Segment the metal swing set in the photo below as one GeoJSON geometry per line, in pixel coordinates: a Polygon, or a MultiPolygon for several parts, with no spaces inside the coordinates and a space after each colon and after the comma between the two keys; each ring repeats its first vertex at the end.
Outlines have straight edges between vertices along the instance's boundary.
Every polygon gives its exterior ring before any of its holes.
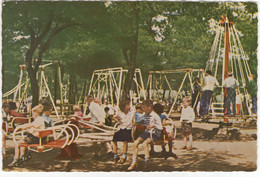
{"type": "Polygon", "coordinates": [[[231,72],[233,73],[233,77],[238,81],[240,86],[237,90],[237,95],[240,95],[238,102],[242,103],[241,105],[245,105],[244,108],[241,106],[241,116],[251,115],[250,102],[250,97],[246,88],[246,83],[249,79],[251,72],[248,62],[249,58],[248,57],[243,49],[240,39],[239,40],[240,32],[236,28],[234,23],[227,18],[226,16],[222,16],[221,20],[216,24],[216,33],[210,53],[206,66],[206,70],[211,70],[214,77],[216,77],[220,84],[221,94],[218,96],[222,98],[218,100],[212,98],[210,109],[213,116],[224,116],[224,103],[226,99],[227,95],[226,88],[223,87],[224,80],[228,77],[228,73],[231,72]]]}

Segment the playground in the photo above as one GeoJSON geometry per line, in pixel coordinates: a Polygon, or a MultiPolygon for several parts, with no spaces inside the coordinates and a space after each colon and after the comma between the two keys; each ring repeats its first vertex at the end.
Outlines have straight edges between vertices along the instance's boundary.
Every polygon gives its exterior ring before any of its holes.
{"type": "MultiPolygon", "coordinates": [[[[227,172],[234,171],[256,171],[256,163],[257,157],[255,156],[257,149],[257,141],[251,136],[257,132],[253,129],[249,130],[243,130],[240,140],[230,140],[228,136],[223,138],[224,134],[223,135],[210,140],[196,138],[194,141],[194,150],[190,151],[180,149],[182,142],[181,138],[175,139],[174,146],[178,149],[174,150],[179,159],[168,157],[165,161],[164,157],[153,157],[151,163],[147,169],[142,168],[143,164],[140,164],[140,167],[135,170],[138,171],[164,171],[168,172],[175,171],[205,171],[209,172],[216,171],[223,171],[227,172]]],[[[69,161],[67,160],[50,159],[49,157],[56,157],[60,150],[55,150],[43,153],[44,155],[40,153],[33,153],[33,158],[19,167],[11,168],[7,166],[9,161],[12,159],[13,144],[10,139],[7,144],[9,150],[8,152],[9,156],[3,160],[3,171],[28,171],[49,172],[60,171],[69,172],[112,171],[122,171],[126,172],[130,162],[131,154],[128,155],[129,158],[124,165],[116,164],[118,165],[113,165],[110,156],[105,156],[94,159],[92,155],[95,147],[93,144],[87,144],[79,146],[78,150],[84,156],[78,160],[69,161]],[[37,160],[41,158],[41,161],[37,160]]],[[[197,123],[193,126],[197,128],[198,133],[202,131],[206,124],[204,123],[197,123]]],[[[155,150],[158,152],[162,151],[158,145],[155,150]]],[[[129,152],[131,152],[132,146],[130,143],[129,148],[129,152]]],[[[142,159],[143,155],[138,158],[142,159]]]]}
{"type": "Polygon", "coordinates": [[[2,117],[2,170],[6,172],[178,172],[253,172],[257,171],[258,132],[257,95],[257,44],[254,46],[257,12],[255,3],[226,3],[160,2],[139,2],[60,2],[56,2],[50,7],[48,2],[34,2],[4,3],[3,10],[4,23],[3,62],[2,117]],[[193,14],[194,6],[200,14],[201,21],[193,14]],[[17,25],[8,25],[6,19],[17,21],[17,25]],[[28,8],[30,3],[38,12],[28,8]],[[22,51],[12,53],[15,47],[22,51]],[[213,9],[212,14],[207,12],[208,8],[213,9]],[[51,11],[40,11],[45,8],[51,11]],[[151,27],[147,32],[146,26],[151,27]],[[17,32],[17,27],[22,30],[17,32]],[[79,13],[77,17],[75,10],[79,13]]]}

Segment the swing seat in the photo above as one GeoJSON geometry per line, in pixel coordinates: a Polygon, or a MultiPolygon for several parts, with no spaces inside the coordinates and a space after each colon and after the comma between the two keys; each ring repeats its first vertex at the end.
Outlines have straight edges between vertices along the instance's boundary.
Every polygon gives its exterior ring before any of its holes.
{"type": "Polygon", "coordinates": [[[20,147],[26,147],[30,150],[36,152],[44,152],[52,150],[53,148],[57,148],[62,149],[74,142],[74,141],[78,139],[79,135],[79,130],[77,126],[68,122],[68,123],[64,125],[60,125],[41,130],[38,130],[38,133],[39,143],[29,144],[25,143],[25,142],[21,143],[18,141],[25,138],[27,132],[29,134],[28,129],[26,129],[16,128],[14,131],[13,135],[13,139],[16,145],[20,147]],[[43,138],[48,140],[45,143],[42,142],[43,138]],[[54,139],[51,142],[50,139],[54,139]]]}

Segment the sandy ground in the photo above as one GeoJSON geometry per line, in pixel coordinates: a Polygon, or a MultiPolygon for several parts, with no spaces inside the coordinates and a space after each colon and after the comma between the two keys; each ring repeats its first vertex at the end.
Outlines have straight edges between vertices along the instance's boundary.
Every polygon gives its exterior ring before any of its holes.
{"type": "MultiPolygon", "coordinates": [[[[174,142],[175,149],[174,152],[177,155],[178,159],[172,157],[164,158],[160,152],[161,148],[159,145],[155,146],[156,154],[151,158],[151,162],[146,166],[144,162],[144,154],[142,145],[139,146],[138,166],[135,169],[135,171],[255,171],[257,167],[257,140],[229,140],[220,142],[213,140],[205,140],[195,139],[193,143],[194,150],[184,150],[180,149],[183,144],[181,138],[177,138],[174,142]]],[[[86,145],[78,145],[78,150],[83,156],[78,160],[67,161],[63,160],[56,160],[55,158],[60,152],[59,148],[48,152],[40,153],[32,152],[32,159],[23,163],[20,167],[15,167],[11,168],[7,166],[13,159],[14,146],[12,140],[7,140],[7,157],[3,159],[3,171],[33,171],[52,172],[56,171],[77,172],[100,171],[126,171],[131,162],[132,143],[129,143],[128,156],[126,163],[122,165],[120,164],[113,165],[111,155],[107,155],[104,150],[101,150],[98,157],[93,157],[93,152],[101,145],[94,145],[90,144],[86,145]]],[[[194,127],[201,128],[209,130],[215,127],[215,125],[211,125],[194,123],[194,127]]],[[[256,130],[243,130],[242,133],[256,133],[256,130]]],[[[119,148],[119,154],[123,151],[119,148]]],[[[118,147],[121,147],[120,142],[118,147]]]]}

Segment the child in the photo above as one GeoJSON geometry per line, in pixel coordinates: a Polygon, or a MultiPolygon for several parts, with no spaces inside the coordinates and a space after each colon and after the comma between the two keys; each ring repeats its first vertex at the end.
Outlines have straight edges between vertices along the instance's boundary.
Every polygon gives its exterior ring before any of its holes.
{"type": "Polygon", "coordinates": [[[143,111],[143,109],[141,104],[137,104],[135,107],[136,110],[135,115],[135,123],[140,123],[143,119],[143,114],[144,116],[143,111]]]}
{"type": "Polygon", "coordinates": [[[109,113],[109,109],[110,111],[109,107],[105,107],[104,110],[106,114],[105,121],[105,125],[110,126],[112,126],[112,118],[110,114],[109,113]]]}
{"type": "Polygon", "coordinates": [[[52,105],[47,101],[42,104],[43,106],[43,112],[42,117],[46,118],[45,119],[45,126],[46,128],[49,127],[53,126],[54,122],[53,121],[50,117],[52,109],[52,105]]]}
{"type": "MultiPolygon", "coordinates": [[[[159,103],[157,103],[153,106],[154,112],[158,114],[161,120],[163,126],[171,125],[171,123],[167,121],[168,119],[166,115],[164,114],[163,113],[163,106],[159,103]]],[[[169,152],[172,153],[172,141],[170,141],[168,142],[169,152]]],[[[155,146],[151,145],[151,149],[150,153],[154,153],[154,147],[155,146]]],[[[165,145],[162,145],[162,152],[166,152],[165,145]]]]}
{"type": "MultiPolygon", "coordinates": [[[[32,116],[34,120],[32,123],[22,124],[24,125],[20,125],[16,128],[30,128],[29,130],[30,132],[24,140],[20,140],[19,144],[20,143],[26,142],[28,144],[32,144],[39,143],[38,132],[37,130],[41,129],[45,129],[45,118],[41,117],[43,110],[43,105],[39,104],[32,109],[32,116]]],[[[18,166],[20,162],[24,161],[25,157],[25,147],[19,147],[19,145],[17,146],[15,146],[15,150],[14,159],[12,163],[7,166],[13,167],[14,166],[18,166]]]]}
{"type": "Polygon", "coordinates": [[[79,106],[80,105],[73,105],[74,116],[81,117],[83,116],[83,114],[79,106]]]}
{"type": "Polygon", "coordinates": [[[146,165],[149,161],[150,157],[149,149],[148,145],[153,141],[157,141],[161,139],[162,139],[162,126],[160,118],[153,110],[153,101],[151,100],[144,100],[142,104],[143,104],[143,106],[145,114],[143,118],[144,118],[144,124],[146,125],[146,129],[143,134],[142,134],[134,141],[133,146],[133,153],[132,162],[128,170],[133,170],[137,165],[136,159],[138,154],[138,145],[143,142],[145,154],[145,159],[146,165]]]}
{"type": "Polygon", "coordinates": [[[126,161],[127,156],[127,152],[128,142],[131,142],[132,140],[132,124],[134,120],[134,112],[131,112],[130,109],[130,101],[126,100],[124,100],[120,103],[119,107],[121,111],[114,117],[117,118],[120,123],[120,130],[116,132],[115,133],[113,137],[112,143],[113,145],[113,150],[114,158],[113,163],[115,164],[118,162],[122,164],[126,161]],[[117,154],[117,142],[119,141],[123,141],[123,150],[122,159],[121,157],[119,161],[119,158],[117,154]]]}
{"type": "Polygon", "coordinates": [[[183,106],[181,113],[180,121],[181,123],[181,127],[183,131],[184,139],[184,146],[181,148],[184,149],[192,150],[192,122],[193,122],[195,118],[195,114],[193,109],[189,106],[191,101],[190,97],[184,97],[182,102],[183,106]],[[190,144],[187,149],[187,138],[189,138],[189,144],[190,144]]]}

